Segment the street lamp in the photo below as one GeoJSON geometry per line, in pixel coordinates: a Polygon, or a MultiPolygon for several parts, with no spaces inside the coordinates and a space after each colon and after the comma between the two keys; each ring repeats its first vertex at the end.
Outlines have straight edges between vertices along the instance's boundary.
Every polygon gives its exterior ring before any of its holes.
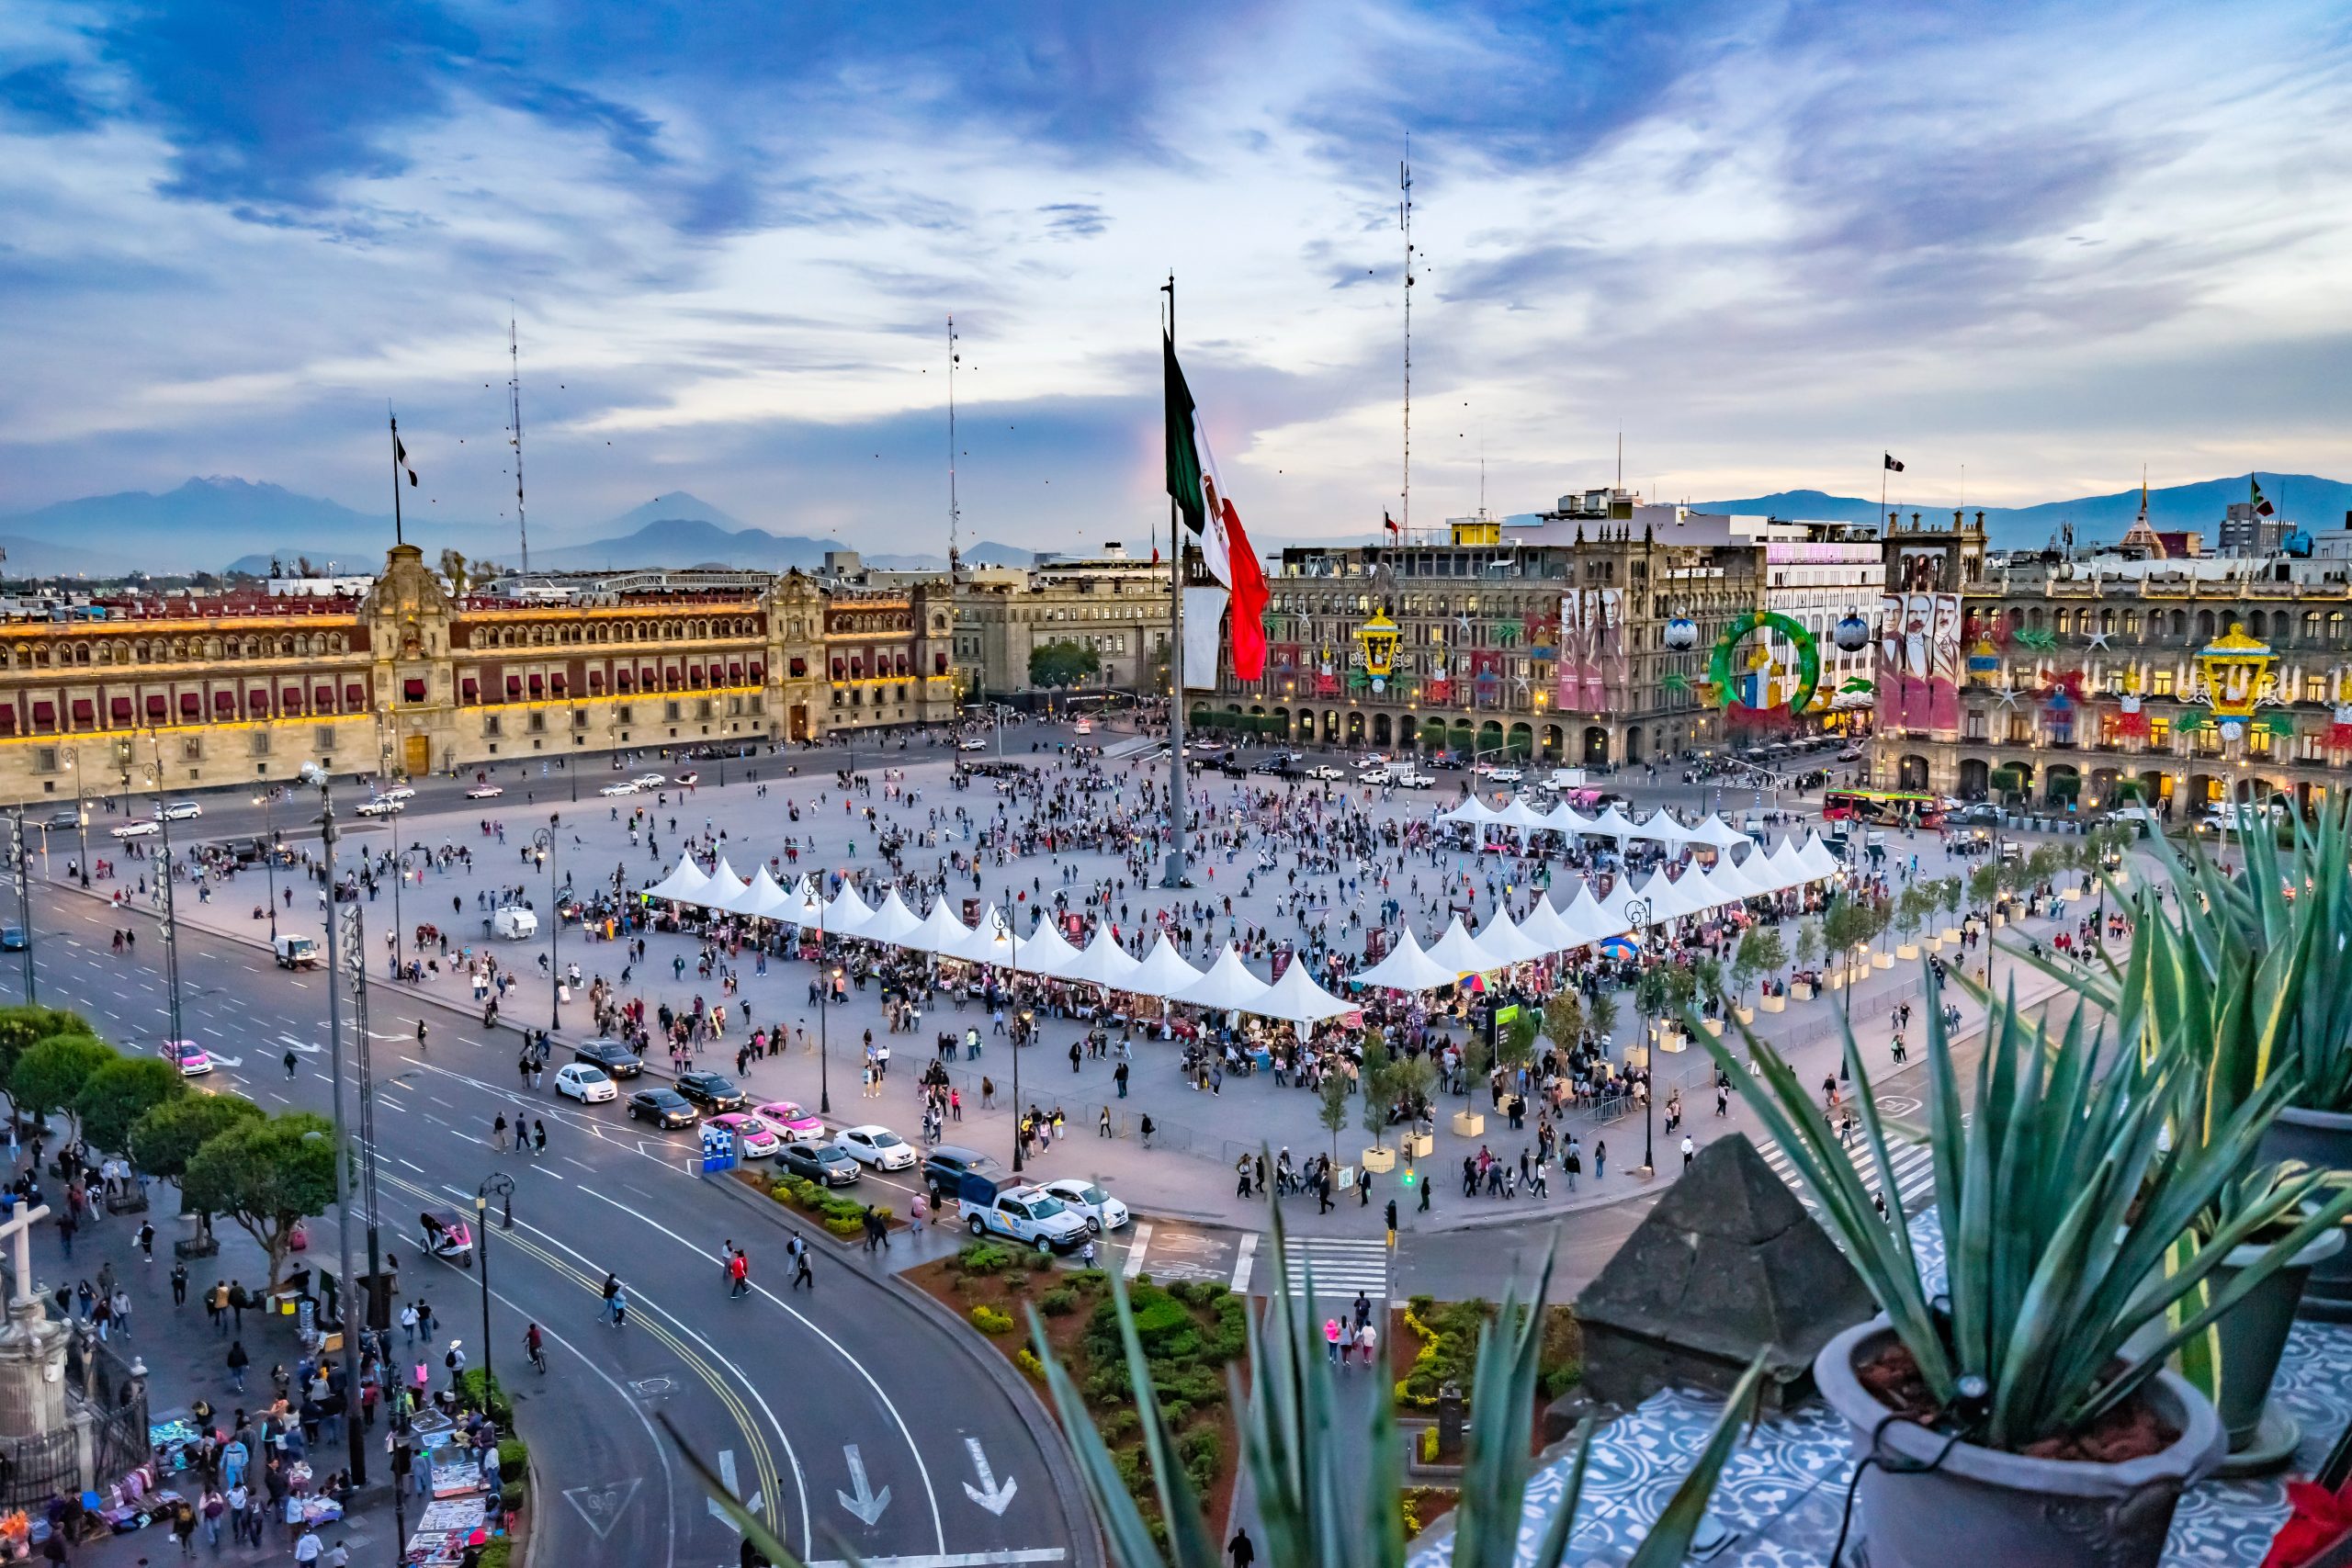
{"type": "MultiPolygon", "coordinates": [[[[350,1301],[353,1283],[351,1237],[350,1165],[345,1111],[343,1034],[341,1023],[341,994],[345,976],[341,970],[336,933],[340,916],[334,906],[334,853],[337,836],[332,804],[331,777],[320,763],[306,761],[300,767],[300,781],[319,790],[322,802],[321,822],[327,889],[326,922],[331,1078],[337,1208],[338,1269],[344,1293],[342,1352],[346,1390],[356,1391],[360,1387],[355,1325],[350,1301]]],[[[366,1485],[366,1447],[360,1426],[346,1419],[349,1471],[354,1487],[366,1485]]],[[[354,952],[356,967],[364,976],[365,952],[354,952]]],[[[375,1151],[369,1140],[361,1156],[372,1162],[375,1151]]],[[[359,1030],[358,1050],[367,1050],[366,1030],[359,1030]]]]}
{"type": "Polygon", "coordinates": [[[92,886],[89,866],[87,830],[87,807],[84,792],[83,778],[78,768],[78,745],[68,749],[63,760],[65,767],[74,777],[78,851],[78,880],[83,888],[87,889],[92,886]]]}
{"type": "Polygon", "coordinates": [[[150,772],[159,795],[156,813],[161,831],[160,850],[151,859],[161,885],[162,920],[165,956],[170,1040],[175,1042],[184,1038],[181,990],[176,949],[175,891],[174,887],[170,818],[161,799],[163,773],[159,738],[150,731],[156,759],[150,772]]]}
{"type": "Polygon", "coordinates": [[[512,1199],[514,1184],[511,1177],[495,1170],[485,1179],[477,1191],[475,1236],[480,1263],[485,1406],[494,1383],[491,1331],[487,1213],[489,1202],[493,1196],[502,1200],[502,1229],[513,1230],[512,1199]]]}
{"type": "Polygon", "coordinates": [[[25,843],[23,812],[20,805],[13,815],[12,861],[19,896],[20,929],[23,939],[23,976],[26,1001],[28,1006],[36,1002],[36,980],[34,964],[29,863],[25,843]]]}
{"type": "Polygon", "coordinates": [[[274,825],[274,806],[275,787],[266,790],[254,801],[265,810],[265,863],[267,886],[267,906],[270,941],[274,951],[278,933],[277,925],[277,897],[275,884],[275,866],[278,851],[278,840],[274,825]]]}
{"type": "MultiPolygon", "coordinates": [[[[1651,1071],[1653,1054],[1652,1032],[1657,1027],[1654,1020],[1644,1017],[1645,1034],[1641,1042],[1628,1051],[1628,1067],[1634,1067],[1633,1054],[1637,1049],[1641,1055],[1639,1069],[1644,1075],[1642,1089],[1645,1110],[1645,1145],[1644,1171],[1655,1175],[1653,1134],[1655,1085],[1651,1071]]],[[[1629,923],[1637,933],[1650,926],[1653,910],[1651,900],[1634,897],[1627,901],[1624,911],[1629,923]]]]}
{"type": "MultiPolygon", "coordinates": [[[[1023,1047],[1023,1036],[1031,1021],[1032,1014],[1024,1008],[1016,1016],[1016,1030],[1012,1043],[1012,1103],[1015,1141],[1012,1169],[1018,1175],[1024,1168],[1024,1139],[1020,1083],[1020,1052],[1023,1047]]],[[[1008,932],[1008,1006],[1017,1000],[1017,931],[1008,887],[1008,901],[1002,908],[1008,932]]]]}
{"type": "Polygon", "coordinates": [[[550,881],[550,905],[548,912],[548,932],[551,988],[549,1032],[554,1033],[561,1030],[560,1006],[562,977],[558,953],[558,936],[560,925],[560,897],[556,884],[557,843],[560,815],[550,814],[549,827],[535,830],[531,840],[538,863],[548,870],[550,881]]]}

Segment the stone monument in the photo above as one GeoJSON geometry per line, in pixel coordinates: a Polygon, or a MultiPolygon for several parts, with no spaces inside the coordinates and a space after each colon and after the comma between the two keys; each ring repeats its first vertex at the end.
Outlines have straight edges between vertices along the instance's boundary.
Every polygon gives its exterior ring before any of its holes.
{"type": "Polygon", "coordinates": [[[13,1241],[14,1290],[8,1302],[6,1325],[0,1327],[0,1439],[39,1437],[62,1429],[69,1425],[64,1371],[69,1329],[48,1317],[46,1301],[35,1289],[29,1260],[29,1227],[51,1213],[45,1205],[28,1209],[20,1203],[0,1232],[13,1241]]]}

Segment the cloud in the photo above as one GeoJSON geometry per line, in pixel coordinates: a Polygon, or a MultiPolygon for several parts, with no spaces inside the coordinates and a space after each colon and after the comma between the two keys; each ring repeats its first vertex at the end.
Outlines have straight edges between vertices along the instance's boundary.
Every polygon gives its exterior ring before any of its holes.
{"type": "Polygon", "coordinates": [[[1038,209],[1040,216],[1046,219],[1047,232],[1057,238],[1069,239],[1092,238],[1103,232],[1109,224],[1102,209],[1094,203],[1058,202],[1047,204],[1038,209]]]}

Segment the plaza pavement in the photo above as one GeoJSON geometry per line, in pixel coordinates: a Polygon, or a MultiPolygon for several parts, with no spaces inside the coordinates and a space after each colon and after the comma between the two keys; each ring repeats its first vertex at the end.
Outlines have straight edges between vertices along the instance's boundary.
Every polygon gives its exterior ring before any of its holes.
{"type": "MultiPolygon", "coordinates": [[[[882,1122],[911,1138],[920,1131],[918,1076],[931,1061],[938,1031],[978,1026],[985,1055],[948,1065],[966,1103],[946,1139],[1009,1156],[1016,1103],[1063,1111],[1067,1136],[1039,1165],[1046,1174],[1095,1176],[1143,1215],[1254,1228],[1263,1224],[1264,1202],[1236,1197],[1235,1160],[1287,1146],[1297,1159],[1333,1148],[1311,1092],[1259,1077],[1227,1079],[1215,1095],[1186,1087],[1176,1043],[1136,1040],[1127,1099],[1116,1096],[1111,1060],[1068,1059],[1083,1022],[1044,1018],[1039,1043],[1022,1052],[1015,1101],[1013,1052],[979,1005],[929,1010],[915,1033],[887,1034],[877,989],[852,990],[824,1022],[833,1122],[882,1122]],[[893,1049],[888,1079],[868,1099],[860,1094],[861,1036],[867,1028],[893,1049]],[[994,1079],[996,1110],[978,1108],[981,1076],[994,1079]],[[1145,1114],[1155,1123],[1150,1148],[1139,1136],[1145,1114]],[[1097,1131],[1106,1107],[1114,1136],[1097,1131]]],[[[482,943],[482,892],[519,883],[542,912],[551,906],[549,879],[522,860],[531,831],[559,818],[558,867],[592,887],[620,865],[638,887],[673,869],[684,834],[713,831],[740,875],[780,853],[785,832],[817,841],[775,874],[876,864],[864,807],[917,829],[932,807],[988,818],[1000,800],[983,779],[960,794],[949,785],[950,753],[922,747],[857,759],[876,786],[847,813],[831,773],[842,754],[822,750],[730,762],[727,785],[572,804],[566,787],[522,768],[500,771],[504,797],[413,811],[396,823],[401,844],[471,847],[472,868],[413,873],[398,897],[402,922],[440,924],[456,945],[482,943]],[[660,854],[628,844],[628,811],[641,803],[655,812],[660,854]],[[885,800],[881,765],[901,768],[912,799],[885,800]]],[[[1682,1089],[1688,1131],[1700,1145],[1736,1130],[1763,1139],[1736,1096],[1728,1117],[1713,1115],[1713,1060],[1698,1047],[1658,1057],[1655,1180],[1638,1175],[1645,1133],[1642,1115],[1569,1111],[1558,1123],[1582,1142],[1587,1173],[1573,1194],[1556,1171],[1547,1200],[1461,1197],[1460,1161],[1484,1145],[1509,1161],[1534,1142],[1534,1124],[1514,1134],[1479,1085],[1469,1101],[1441,1095],[1426,1214],[1396,1174],[1373,1178],[1369,1204],[1348,1193],[1329,1216],[1295,1199],[1290,1215],[1301,1232],[1348,1238],[1379,1234],[1385,1201],[1396,1198],[1404,1230],[1423,1234],[1574,1214],[1654,1192],[1680,1168],[1680,1134],[1665,1131],[1665,1094],[1682,1089]],[[1480,1137],[1456,1137],[1451,1115],[1465,1104],[1487,1117],[1480,1137]],[[1606,1142],[1607,1174],[1595,1176],[1595,1154],[1606,1142]]],[[[726,1048],[702,1064],[732,1073],[732,1048],[757,1024],[820,1027],[804,963],[775,959],[761,976],[745,954],[726,1048]]],[[[1758,1016],[1754,1026],[1810,1084],[1838,1068],[1839,999],[1833,994],[1758,1016]]],[[[1891,1009],[1913,1000],[1912,1044],[1924,1038],[1918,963],[1866,972],[1850,998],[1856,1030],[1874,1077],[1887,1069],[1891,1009]]],[[[648,1011],[719,998],[718,981],[695,975],[694,939],[655,932],[625,995],[643,997],[648,1011]]],[[[176,901],[182,920],[266,945],[265,873],[249,866],[199,901],[184,885],[176,901]]],[[[1076,889],[1127,874],[1117,856],[1087,852],[1033,855],[986,873],[989,900],[1037,878],[1050,896],[1066,866],[1077,867],[1076,889]]],[[[545,932],[536,941],[492,944],[518,982],[500,1009],[502,1023],[518,1029],[549,1022],[552,987],[538,969],[545,932]]],[[[1197,860],[1195,897],[1235,897],[1237,919],[1295,933],[1295,919],[1276,919],[1277,876],[1245,895],[1238,871],[1222,852],[1197,860]]],[[[753,1100],[820,1100],[819,1055],[797,1050],[753,1066],[740,1078],[753,1100]]],[[[1607,779],[1645,811],[1657,805],[1747,809],[1750,790],[1657,783],[1633,773],[1607,779]]],[[[623,964],[619,949],[572,930],[559,937],[556,962],[614,979],[623,964]]],[[[1917,852],[1923,878],[1967,873],[1977,862],[1945,857],[1934,835],[1889,835],[1889,867],[1917,852]]],[[[293,901],[278,905],[278,931],[324,934],[319,887],[295,871],[293,901]]],[[[386,881],[367,906],[372,985],[386,987],[383,934],[393,928],[395,893],[386,881]]],[[[447,971],[404,990],[478,1020],[466,979],[447,971]]],[[[394,841],[386,824],[345,818],[345,858],[381,852],[394,841]]],[[[1067,732],[1037,727],[1006,740],[1008,757],[1044,763],[1067,732]]],[[[1459,797],[1451,790],[1401,793],[1380,809],[1423,815],[1459,797]]],[[[1141,916],[1181,897],[1132,884],[1114,897],[1141,916]]],[[[1336,1141],[1340,1164],[1351,1166],[1368,1140],[1352,1111],[1336,1141]]],[[[1227,800],[1237,783],[1210,774],[1193,780],[1195,804],[1227,800]]],[[[910,867],[968,846],[949,826],[939,847],[905,850],[910,867]]],[[[562,1043],[588,1036],[585,1001],[563,1005],[562,1043]]],[[[229,836],[219,815],[175,829],[182,841],[229,836]]],[[[1115,777],[1164,779],[1165,763],[1113,763],[1115,777]]],[[[1300,874],[1300,887],[1332,888],[1334,919],[1345,908],[1331,874],[1300,874]]],[[[1620,993],[1620,1041],[1637,1032],[1630,997],[1620,993]]],[[[2051,985],[2019,965],[2020,992],[2037,996],[2051,985]]],[[[1917,1097],[1882,1097],[1898,1118],[1917,1109],[1917,1097]]],[[[1446,853],[1444,867],[1487,871],[1476,857],[1446,853]]],[[[2003,935],[2043,935],[2055,922],[2037,919],[2003,935]]],[[[136,869],[87,896],[136,886],[136,869]]],[[[276,1051],[268,1041],[221,1041],[220,1046],[276,1051]]],[[[1475,896],[1482,915],[1493,906],[1481,875],[1475,896]]],[[[1976,1008],[1962,1000],[1963,1032],[1977,1023],[1976,1008]]],[[[51,879],[63,888],[64,860],[52,856],[51,879]]],[[[674,773],[680,766],[649,757],[643,766],[674,773]]],[[[582,788],[615,775],[586,769],[582,788]]],[[[279,826],[308,812],[279,806],[279,826]]],[[[1432,881],[1426,854],[1408,867],[1432,881]]]]}

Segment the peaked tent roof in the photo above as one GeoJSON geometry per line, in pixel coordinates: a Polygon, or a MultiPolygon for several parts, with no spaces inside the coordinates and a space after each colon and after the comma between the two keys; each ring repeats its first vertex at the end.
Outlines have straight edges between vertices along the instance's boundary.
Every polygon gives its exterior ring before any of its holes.
{"type": "Polygon", "coordinates": [[[1622,840],[1642,835],[1636,826],[1626,818],[1615,804],[1611,804],[1596,818],[1586,831],[1592,834],[1607,836],[1622,840]]]}
{"type": "Polygon", "coordinates": [[[1494,818],[1498,824],[1527,829],[1549,830],[1551,827],[1546,816],[1532,811],[1521,797],[1515,795],[1494,818]]]}
{"type": "Polygon", "coordinates": [[[1263,1010],[1261,1005],[1271,993],[1271,987],[1250,972],[1233,943],[1228,942],[1212,967],[1189,987],[1170,996],[1170,1000],[1199,1007],[1257,1012],[1263,1010]]]}
{"type": "Polygon", "coordinates": [[[1540,944],[1545,953],[1562,952],[1582,945],[1588,939],[1578,936],[1573,927],[1550,902],[1548,897],[1539,897],[1526,918],[1519,923],[1519,929],[1525,937],[1540,944]]]}
{"type": "Polygon", "coordinates": [[[696,900],[707,907],[726,910],[733,910],[734,901],[744,892],[747,886],[733,871],[728,860],[722,856],[706,888],[696,900]]]}
{"type": "Polygon", "coordinates": [[[1456,975],[1490,972],[1502,967],[1507,961],[1488,953],[1480,942],[1466,931],[1460,917],[1456,914],[1440,938],[1426,950],[1430,960],[1456,975]]]}
{"type": "Polygon", "coordinates": [[[1799,853],[1799,862],[1808,874],[1808,880],[1820,880],[1837,874],[1839,868],[1838,862],[1817,834],[1810,834],[1799,853]]]}
{"type": "Polygon", "coordinates": [[[1166,998],[1195,982],[1203,973],[1193,966],[1177,951],[1165,931],[1161,931],[1126,988],[1139,994],[1166,998]]]}
{"type": "Polygon", "coordinates": [[[1107,922],[1098,928],[1092,941],[1063,969],[1064,977],[1116,989],[1132,989],[1141,964],[1128,955],[1113,937],[1107,922]]]}
{"type": "Polygon", "coordinates": [[[815,928],[823,915],[823,905],[808,877],[804,873],[786,894],[786,901],[777,918],[798,926],[815,928]]]}
{"type": "Polygon", "coordinates": [[[820,924],[827,934],[858,935],[872,919],[874,912],[857,894],[852,885],[845,881],[841,889],[826,906],[820,924]]]}
{"type": "Polygon", "coordinates": [[[893,886],[859,934],[868,940],[897,944],[922,926],[922,919],[905,904],[898,888],[893,886]]]}
{"type": "Polygon", "coordinates": [[[1458,978],[1457,973],[1429,958],[1409,929],[1403,931],[1393,951],[1374,965],[1350,977],[1356,984],[1403,991],[1425,991],[1453,986],[1458,978]]]}
{"type": "Polygon", "coordinates": [[[1552,950],[1531,937],[1511,919],[1507,908],[1499,908],[1476,935],[1479,946],[1508,963],[1523,963],[1544,957],[1552,950]]]}
{"type": "Polygon", "coordinates": [[[735,906],[738,912],[761,918],[773,919],[790,902],[787,895],[763,863],[757,868],[754,876],[735,906]]]}
{"type": "Polygon", "coordinates": [[[1071,965],[1080,960],[1081,953],[1063,938],[1054,922],[1047,920],[1039,925],[1035,934],[1019,942],[1014,961],[1022,971],[1060,978],[1069,976],[1071,965]]]}
{"type": "Polygon", "coordinates": [[[678,865],[668,876],[646,891],[646,896],[683,902],[699,902],[702,892],[708,886],[710,879],[695,862],[691,854],[682,852],[678,865]]]}
{"type": "MultiPolygon", "coordinates": [[[[1562,915],[1562,919],[1577,937],[1579,944],[1595,942],[1627,933],[1631,929],[1631,923],[1594,897],[1589,883],[1581,886],[1577,897],[1562,915]]],[[[1622,878],[1618,891],[1623,891],[1622,878]]]]}
{"type": "Polygon", "coordinates": [[[1564,801],[1544,816],[1544,825],[1549,829],[1573,835],[1592,832],[1594,829],[1594,819],[1578,812],[1564,801]]]}
{"type": "Polygon", "coordinates": [[[944,895],[937,897],[919,926],[900,940],[900,945],[915,949],[950,956],[962,956],[964,945],[969,942],[973,934],[952,911],[949,898],[944,895]]]}
{"type": "Polygon", "coordinates": [[[1650,816],[1635,824],[1638,836],[1668,843],[1679,844],[1688,842],[1698,836],[1694,830],[1681,823],[1662,807],[1650,816]]]}
{"type": "Polygon", "coordinates": [[[1302,955],[1294,954],[1291,962],[1251,1010],[1264,1016],[1292,1022],[1303,1038],[1309,1026],[1321,1020],[1354,1010],[1357,1004],[1335,997],[1316,981],[1302,955]]]}
{"type": "MultiPolygon", "coordinates": [[[[990,905],[983,911],[978,926],[966,933],[950,954],[972,962],[1009,966],[1014,964],[1018,945],[1010,923],[996,906],[990,905]]],[[[960,926],[960,920],[952,920],[953,924],[960,926]]]]}
{"type": "Polygon", "coordinates": [[[1734,849],[1752,842],[1747,836],[1731,826],[1718,816],[1710,814],[1690,830],[1695,840],[1724,850],[1734,849]]]}
{"type": "Polygon", "coordinates": [[[1467,821],[1479,824],[1487,824],[1496,821],[1499,814],[1476,795],[1473,794],[1458,806],[1438,815],[1438,820],[1447,822],[1467,821]]]}

